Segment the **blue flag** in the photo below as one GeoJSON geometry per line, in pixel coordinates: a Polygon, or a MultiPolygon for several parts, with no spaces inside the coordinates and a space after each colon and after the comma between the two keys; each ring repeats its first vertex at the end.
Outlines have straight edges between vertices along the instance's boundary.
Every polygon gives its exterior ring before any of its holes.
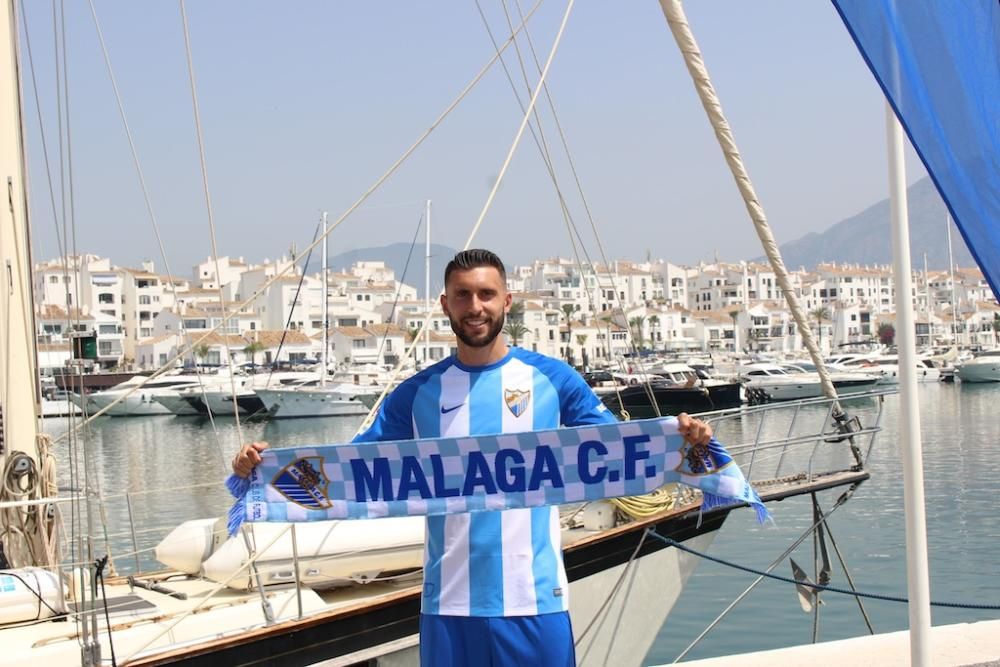
{"type": "Polygon", "coordinates": [[[955,221],[967,245],[996,296],[1000,298],[1000,94],[1000,1],[988,0],[833,0],[853,39],[886,96],[955,221]]]}

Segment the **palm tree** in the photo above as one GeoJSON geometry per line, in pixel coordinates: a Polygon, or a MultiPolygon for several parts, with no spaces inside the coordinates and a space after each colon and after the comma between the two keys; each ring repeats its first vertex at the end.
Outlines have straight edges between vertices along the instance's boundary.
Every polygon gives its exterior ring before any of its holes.
{"type": "Polygon", "coordinates": [[[511,345],[518,346],[521,339],[529,332],[528,328],[518,321],[513,320],[506,323],[503,329],[503,333],[507,335],[510,340],[511,345]]]}
{"type": "Polygon", "coordinates": [[[520,301],[513,301],[507,315],[507,319],[512,322],[523,323],[525,307],[524,306],[524,302],[520,301]]]}
{"type": "Polygon", "coordinates": [[[585,345],[588,338],[588,334],[578,334],[576,337],[576,341],[581,349],[581,358],[584,371],[587,371],[589,363],[587,351],[585,345]]]}
{"type": "Polygon", "coordinates": [[[260,341],[253,341],[244,347],[243,353],[250,356],[251,365],[255,368],[256,366],[255,358],[256,354],[263,351],[266,347],[260,341]]]}
{"type": "Polygon", "coordinates": [[[642,315],[629,318],[629,326],[635,346],[639,349],[643,348],[646,341],[643,339],[643,325],[647,319],[642,315]]]}
{"type": "Polygon", "coordinates": [[[572,316],[575,309],[572,304],[563,304],[561,308],[566,320],[567,330],[566,360],[572,366],[572,351],[569,342],[571,340],[572,332],[572,316]]]}
{"type": "Polygon", "coordinates": [[[655,350],[656,345],[656,341],[653,335],[653,330],[658,331],[660,326],[660,318],[656,315],[651,315],[648,320],[651,330],[651,334],[650,339],[651,347],[655,350]]]}
{"type": "Polygon", "coordinates": [[[201,343],[193,348],[192,351],[193,355],[198,359],[202,360],[202,363],[204,363],[204,359],[208,356],[210,349],[207,343],[201,343]]]}
{"type": "Polygon", "coordinates": [[[822,341],[822,322],[830,320],[830,311],[825,307],[821,306],[812,310],[810,314],[817,319],[818,337],[818,346],[822,341]]]}

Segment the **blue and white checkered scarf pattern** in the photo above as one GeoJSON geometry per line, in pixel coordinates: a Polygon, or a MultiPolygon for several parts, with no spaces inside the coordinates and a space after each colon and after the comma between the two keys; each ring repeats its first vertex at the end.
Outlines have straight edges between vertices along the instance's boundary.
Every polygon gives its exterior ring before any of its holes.
{"type": "Polygon", "coordinates": [[[754,507],[760,522],[769,516],[757,494],[721,445],[713,438],[707,447],[690,445],[678,432],[676,418],[664,418],[499,435],[336,445],[267,450],[249,478],[229,477],[227,485],[237,500],[230,512],[229,529],[233,535],[244,521],[310,521],[446,514],[564,504],[649,493],[669,482],[680,482],[703,491],[702,510],[738,503],[754,507]]]}

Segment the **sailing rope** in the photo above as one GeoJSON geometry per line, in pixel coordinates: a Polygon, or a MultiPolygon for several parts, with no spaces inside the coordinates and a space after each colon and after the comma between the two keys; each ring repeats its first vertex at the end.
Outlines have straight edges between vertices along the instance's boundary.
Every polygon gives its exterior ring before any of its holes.
{"type": "Polygon", "coordinates": [[[36,444],[38,455],[37,463],[33,458],[22,452],[11,451],[0,474],[0,504],[22,502],[20,506],[4,506],[0,511],[0,541],[4,546],[5,554],[11,568],[34,566],[53,567],[59,563],[61,556],[61,517],[54,503],[23,504],[23,502],[54,498],[58,492],[55,457],[48,451],[52,440],[44,434],[39,434],[36,444]]]}
{"type": "MultiPolygon", "coordinates": [[[[768,223],[763,207],[758,198],[711,80],[697,43],[689,25],[680,0],[660,0],[660,5],[674,37],[734,179],[781,290],[784,295],[802,338],[819,375],[824,395],[836,401],[837,394],[823,361],[821,353],[814,340],[807,319],[800,306],[775,240],[768,223]]],[[[834,413],[842,413],[839,404],[835,404],[834,413]]]]}
{"type": "MultiPolygon", "coordinates": [[[[196,82],[191,49],[189,29],[184,0],[179,0],[183,31],[195,127],[198,145],[204,195],[210,234],[212,256],[215,268],[215,278],[219,294],[220,312],[225,313],[226,307],[217,247],[217,237],[214,222],[214,215],[209,185],[201,119],[196,86],[196,82]]],[[[232,354],[230,350],[229,335],[224,329],[221,336],[223,343],[228,367],[233,409],[238,443],[244,443],[238,403],[232,354]]]]}
{"type": "MultiPolygon", "coordinates": [[[[427,139],[468,95],[498,60],[498,55],[493,55],[460,92],[434,120],[385,172],[329,226],[327,232],[315,240],[303,252],[311,251],[331,232],[347,219],[379,189],[427,139]]],[[[219,322],[182,349],[178,350],[160,369],[144,379],[114,401],[94,413],[77,425],[75,430],[81,428],[107,412],[130,395],[143,387],[146,383],[163,375],[173,363],[183,358],[226,324],[242,310],[256,301],[270,286],[283,277],[290,270],[294,263],[289,263],[260,285],[257,290],[229,311],[223,310],[219,322]]],[[[538,0],[526,16],[525,20],[518,29],[520,32],[541,5],[542,0],[538,0]]],[[[512,34],[502,48],[506,49],[516,36],[512,34]]],[[[56,443],[68,436],[68,431],[57,438],[56,443]]]]}
{"type": "MultiPolygon", "coordinates": [[[[901,603],[908,603],[909,599],[905,597],[851,590],[828,585],[824,585],[774,574],[768,571],[761,570],[713,556],[693,549],[669,537],[662,535],[652,528],[647,528],[647,534],[671,546],[698,557],[721,565],[769,579],[809,588],[821,592],[830,592],[868,599],[901,603]]],[[[1000,610],[1000,604],[987,604],[947,601],[931,601],[930,605],[935,607],[981,610],[1000,610]]]]}

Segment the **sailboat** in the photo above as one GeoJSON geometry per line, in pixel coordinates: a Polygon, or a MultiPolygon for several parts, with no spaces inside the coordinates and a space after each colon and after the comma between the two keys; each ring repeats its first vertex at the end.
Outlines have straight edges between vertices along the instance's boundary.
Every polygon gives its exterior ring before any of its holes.
{"type": "Polygon", "coordinates": [[[327,212],[322,213],[322,253],[321,292],[323,317],[322,326],[322,347],[318,384],[256,389],[254,393],[262,403],[269,416],[273,418],[294,418],[360,416],[366,415],[370,409],[363,399],[371,394],[371,390],[364,390],[357,386],[340,383],[328,387],[329,349],[329,293],[327,231],[328,219],[327,212]]]}
{"type": "MultiPolygon", "coordinates": [[[[253,662],[296,664],[335,659],[338,664],[413,664],[420,595],[420,573],[405,562],[380,560],[377,553],[337,572],[332,588],[315,584],[317,562],[333,557],[313,550],[306,539],[299,541],[297,524],[245,533],[245,562],[212,580],[201,575],[206,562],[233,542],[224,543],[218,521],[207,520],[189,529],[196,570],[138,574],[128,580],[112,577],[98,582],[86,568],[64,576],[55,560],[43,563],[51,585],[32,584],[24,565],[16,564],[14,584],[21,604],[0,623],[1,664],[40,660],[53,664],[97,664],[115,651],[126,664],[253,662]],[[34,618],[23,600],[36,600],[40,614],[69,615],[74,624],[34,618]],[[279,560],[267,561],[272,546],[290,547],[279,560]]],[[[564,508],[562,534],[579,662],[584,665],[639,664],[696,565],[697,558],[670,546],[671,541],[705,552],[733,507],[701,511],[699,498],[676,488],[652,496],[564,508]]],[[[845,422],[834,418],[836,399],[817,399],[796,405],[794,412],[772,405],[712,415],[716,430],[768,502],[843,487],[851,489],[868,479],[862,446],[870,446],[879,426],[877,411],[866,423],[844,428],[845,422]],[[817,451],[834,457],[836,462],[820,473],[812,464],[817,451]],[[820,417],[810,426],[794,418],[803,407],[820,417]],[[782,432],[782,438],[763,440],[761,434],[782,432]],[[777,459],[766,452],[782,451],[777,459]]],[[[32,410],[33,369],[10,367],[22,379],[17,392],[3,395],[4,415],[32,410]]],[[[12,60],[4,71],[11,107],[17,109],[16,63],[12,60]]],[[[6,429],[5,444],[30,448],[28,431],[6,429]]],[[[30,319],[30,300],[3,304],[13,310],[30,319]]],[[[14,54],[12,25],[8,26],[6,53],[14,54]]],[[[370,523],[387,531],[392,527],[381,520],[370,523]]],[[[19,257],[24,272],[30,263],[19,257]]],[[[14,17],[12,2],[5,15],[14,17]]],[[[3,252],[12,247],[4,238],[3,252]]],[[[22,344],[31,345],[30,333],[22,344]]]]}

